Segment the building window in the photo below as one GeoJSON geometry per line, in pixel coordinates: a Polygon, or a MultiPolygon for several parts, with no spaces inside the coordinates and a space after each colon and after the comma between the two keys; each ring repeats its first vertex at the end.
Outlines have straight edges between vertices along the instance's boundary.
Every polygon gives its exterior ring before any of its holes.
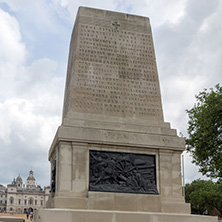
{"type": "Polygon", "coordinates": [[[10,208],[10,211],[13,211],[13,208],[10,208]]]}
{"type": "Polygon", "coordinates": [[[28,204],[27,203],[27,200],[24,200],[24,205],[28,204]]]}
{"type": "Polygon", "coordinates": [[[10,204],[13,204],[14,200],[14,198],[12,197],[10,197],[10,204]]]}
{"type": "Polygon", "coordinates": [[[21,199],[19,199],[18,202],[19,206],[21,203],[21,199]]]}
{"type": "Polygon", "coordinates": [[[41,200],[41,206],[43,206],[43,200],[41,200]]]}
{"type": "Polygon", "coordinates": [[[33,199],[31,197],[29,200],[29,205],[33,205],[33,199]]]}
{"type": "Polygon", "coordinates": [[[37,205],[37,200],[35,200],[35,205],[37,205]]]}
{"type": "Polygon", "coordinates": [[[1,199],[0,204],[2,204],[2,200],[1,199]]]}

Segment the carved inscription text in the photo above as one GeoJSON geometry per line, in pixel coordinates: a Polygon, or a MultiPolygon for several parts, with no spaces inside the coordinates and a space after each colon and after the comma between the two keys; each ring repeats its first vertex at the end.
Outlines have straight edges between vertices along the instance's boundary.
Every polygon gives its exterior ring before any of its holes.
{"type": "Polygon", "coordinates": [[[155,119],[162,119],[162,109],[160,95],[159,85],[151,33],[151,30],[145,34],[143,33],[121,30],[121,25],[116,22],[110,22],[110,28],[83,24],[79,24],[79,30],[76,59],[75,62],[75,72],[74,87],[73,94],[75,95],[73,99],[73,107],[75,111],[125,117],[131,117],[155,119]]]}

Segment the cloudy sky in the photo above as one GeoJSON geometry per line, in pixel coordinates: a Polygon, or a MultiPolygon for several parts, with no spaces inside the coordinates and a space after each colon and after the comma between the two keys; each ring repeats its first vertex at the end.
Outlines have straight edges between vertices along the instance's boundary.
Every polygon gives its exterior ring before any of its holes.
{"type": "MultiPolygon", "coordinates": [[[[170,122],[172,127],[186,135],[187,121],[186,109],[190,109],[196,101],[194,95],[206,88],[213,87],[222,80],[222,0],[201,0],[197,1],[191,0],[106,0],[37,0],[0,0],[0,183],[5,185],[11,182],[14,177],[21,175],[25,181],[29,171],[32,167],[38,184],[42,186],[49,185],[49,172],[48,151],[57,128],[61,123],[62,107],[70,38],[76,14],[79,6],[85,6],[139,15],[149,17],[151,21],[161,88],[165,121],[170,122]]],[[[191,164],[191,159],[187,153],[185,159],[185,173],[186,183],[199,178],[198,168],[191,164]]]]}

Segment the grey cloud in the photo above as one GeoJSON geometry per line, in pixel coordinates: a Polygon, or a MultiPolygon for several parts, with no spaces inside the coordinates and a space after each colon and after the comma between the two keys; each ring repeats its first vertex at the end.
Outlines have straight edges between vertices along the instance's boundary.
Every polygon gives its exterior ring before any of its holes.
{"type": "Polygon", "coordinates": [[[157,44],[157,48],[162,52],[160,53],[165,53],[164,57],[168,58],[173,58],[174,60],[178,58],[178,56],[182,56],[184,52],[190,45],[194,39],[201,26],[206,19],[214,13],[218,5],[218,1],[210,2],[206,0],[201,2],[197,1],[193,1],[189,0],[187,4],[186,8],[185,8],[183,17],[176,23],[171,23],[167,22],[156,28],[155,33],[156,40],[157,44]]]}
{"type": "MultiPolygon", "coordinates": [[[[49,185],[49,164],[47,160],[47,150],[39,152],[37,149],[33,149],[32,144],[22,143],[16,136],[12,136],[14,137],[11,143],[7,145],[0,142],[1,147],[4,146],[4,148],[1,152],[0,171],[0,179],[1,183],[6,184],[10,183],[14,178],[20,174],[25,180],[28,175],[28,171],[32,168],[36,174],[37,183],[43,186],[49,185]],[[3,157],[6,161],[3,161],[3,157]]],[[[30,140],[31,142],[31,137],[30,140]]]]}
{"type": "Polygon", "coordinates": [[[206,0],[198,1],[188,0],[187,2],[186,9],[186,13],[188,18],[196,23],[200,22],[201,23],[202,21],[213,13],[214,13],[217,8],[219,5],[219,0],[210,1],[206,0]]]}

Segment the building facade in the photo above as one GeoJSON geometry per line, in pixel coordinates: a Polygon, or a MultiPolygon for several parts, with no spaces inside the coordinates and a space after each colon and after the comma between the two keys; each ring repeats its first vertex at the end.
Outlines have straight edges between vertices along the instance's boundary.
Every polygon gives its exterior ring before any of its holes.
{"type": "Polygon", "coordinates": [[[23,180],[22,180],[21,176],[19,176],[15,179],[11,182],[13,183],[7,185],[7,189],[6,191],[7,195],[6,206],[6,212],[11,213],[22,213],[31,212],[34,210],[45,207],[49,196],[50,187],[44,187],[44,189],[35,183],[34,172],[30,169],[26,184],[23,184],[23,180]]]}
{"type": "Polygon", "coordinates": [[[7,188],[4,186],[0,184],[0,213],[3,212],[7,211],[6,210],[7,198],[7,188]]]}

